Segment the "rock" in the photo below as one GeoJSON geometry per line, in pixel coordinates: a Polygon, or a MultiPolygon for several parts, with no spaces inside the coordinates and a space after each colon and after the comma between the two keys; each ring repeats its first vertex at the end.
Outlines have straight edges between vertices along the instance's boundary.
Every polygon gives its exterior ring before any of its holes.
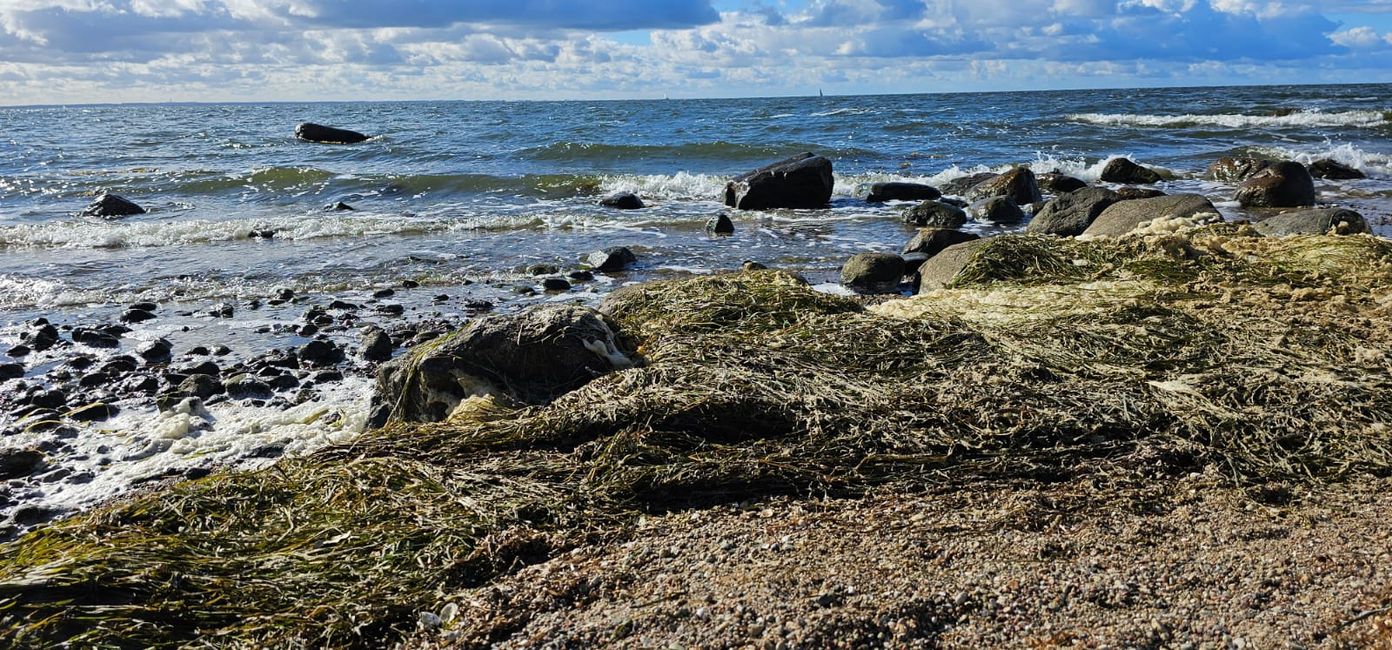
{"type": "Polygon", "coordinates": [[[1035,203],[1043,199],[1033,172],[1028,167],[1017,166],[1000,175],[973,186],[965,195],[968,199],[973,200],[1002,196],[1012,198],[1017,205],[1025,205],[1035,203]]]}
{"type": "Polygon", "coordinates": [[[25,369],[22,364],[12,362],[0,364],[0,380],[16,379],[21,378],[25,375],[25,369]]]}
{"type": "Polygon", "coordinates": [[[102,348],[114,348],[120,345],[118,337],[107,332],[91,328],[77,327],[72,330],[71,336],[74,342],[80,343],[91,347],[102,348]]]}
{"type": "Polygon", "coordinates": [[[43,465],[44,456],[40,451],[32,449],[0,449],[0,480],[7,480],[27,477],[31,475],[43,465]]]}
{"type": "Polygon", "coordinates": [[[1370,234],[1372,230],[1362,215],[1352,210],[1341,208],[1319,208],[1292,211],[1284,213],[1256,222],[1253,227],[1263,235],[1270,236],[1335,234],[1339,235],[1370,234]]]}
{"type": "MultiPolygon", "coordinates": [[[[401,286],[406,289],[411,289],[416,288],[420,286],[419,282],[412,280],[408,279],[402,281],[401,286]]],[[[467,280],[464,284],[468,284],[467,280]]]]}
{"type": "Polygon", "coordinates": [[[77,421],[86,422],[105,421],[118,414],[120,410],[116,405],[101,403],[96,403],[79,407],[66,415],[71,419],[77,421]]]}
{"type": "Polygon", "coordinates": [[[225,390],[223,384],[214,377],[204,374],[195,374],[185,379],[178,385],[177,390],[181,395],[196,397],[205,401],[215,395],[222,394],[225,390]]]}
{"type": "Polygon", "coordinates": [[[552,264],[534,264],[527,267],[525,270],[528,275],[536,276],[547,275],[553,275],[559,273],[561,269],[557,266],[552,264]]]}
{"type": "Polygon", "coordinates": [[[1237,183],[1245,180],[1270,165],[1273,161],[1251,158],[1234,158],[1225,156],[1218,159],[1209,165],[1205,173],[1206,178],[1220,182],[1237,183]]]}
{"type": "Polygon", "coordinates": [[[158,318],[155,314],[149,311],[135,309],[131,309],[121,316],[120,321],[127,323],[139,323],[158,318]]]}
{"type": "Polygon", "coordinates": [[[972,259],[980,247],[990,240],[986,237],[949,246],[922,264],[917,271],[919,277],[918,290],[924,292],[949,286],[972,259]]]}
{"type": "Polygon", "coordinates": [[[705,225],[707,232],[717,235],[728,235],[733,234],[735,230],[733,222],[728,215],[722,213],[710,219],[705,225]]]}
{"type": "Polygon", "coordinates": [[[1108,162],[1101,174],[1100,179],[1104,182],[1127,184],[1153,184],[1163,180],[1160,174],[1151,169],[1142,166],[1126,158],[1115,158],[1108,162]]]}
{"type": "Polygon", "coordinates": [[[28,343],[33,350],[42,352],[49,349],[58,343],[61,339],[57,328],[46,322],[30,333],[30,336],[26,339],[28,343]]]}
{"type": "Polygon", "coordinates": [[[967,215],[961,208],[937,201],[929,200],[908,208],[902,214],[902,218],[905,223],[911,224],[921,227],[944,228],[958,228],[967,223],[967,215]]]}
{"type": "Polygon", "coordinates": [[[768,270],[767,266],[759,262],[750,260],[742,261],[741,270],[746,272],[768,270]]]}
{"type": "Polygon", "coordinates": [[[544,291],[551,292],[562,292],[570,290],[572,285],[564,279],[560,278],[547,278],[542,280],[542,287],[544,291]]]}
{"type": "Polygon", "coordinates": [[[778,208],[821,208],[826,206],[833,192],[834,182],[831,160],[810,153],[804,153],[750,172],[737,177],[727,184],[724,199],[726,205],[740,209],[755,210],[778,208]]]}
{"type": "Polygon", "coordinates": [[[1090,187],[1063,194],[1060,194],[1045,204],[1031,220],[1027,228],[1027,232],[1065,236],[1076,236],[1082,234],[1104,210],[1119,200],[1117,194],[1111,190],[1099,187],[1090,187]]]}
{"type": "Polygon", "coordinates": [[[399,316],[403,314],[405,310],[404,306],[398,303],[388,303],[376,306],[373,311],[394,316],[399,316]]]}
{"type": "Polygon", "coordinates": [[[146,209],[122,197],[112,194],[102,194],[82,211],[82,216],[106,218],[117,218],[147,213],[146,209]]]}
{"type": "Polygon", "coordinates": [[[234,399],[270,399],[273,395],[273,391],[269,385],[248,373],[242,373],[234,376],[224,383],[224,389],[228,396],[234,399]]]}
{"type": "Polygon", "coordinates": [[[352,206],[344,202],[340,201],[325,207],[327,211],[355,211],[356,209],[352,206]]]}
{"type": "Polygon", "coordinates": [[[379,299],[391,297],[395,295],[395,290],[390,288],[385,288],[374,291],[371,297],[379,299]]]}
{"type": "Polygon", "coordinates": [[[362,142],[369,138],[364,134],[354,131],[305,122],[296,126],[295,133],[296,138],[309,142],[333,144],[350,144],[362,142]]]}
{"type": "Polygon", "coordinates": [[[1312,177],[1302,164],[1291,161],[1281,161],[1269,165],[1240,184],[1237,190],[1235,198],[1243,207],[1297,207],[1312,206],[1315,201],[1315,192],[1312,177]]]}
{"type": "Polygon", "coordinates": [[[203,375],[215,377],[220,376],[221,370],[216,362],[206,360],[201,362],[183,367],[179,369],[180,373],[187,376],[198,375],[203,375]]]}
{"type": "Polygon", "coordinates": [[[372,362],[382,362],[391,359],[394,347],[391,339],[382,329],[375,327],[364,328],[362,335],[361,355],[363,359],[372,362]]]}
{"type": "Polygon", "coordinates": [[[861,253],[853,256],[843,265],[840,275],[842,284],[858,291],[870,293],[882,293],[894,291],[905,273],[905,262],[899,255],[887,253],[861,253]]]}
{"type": "Polygon", "coordinates": [[[637,262],[637,257],[628,247],[613,247],[591,253],[582,260],[595,271],[608,273],[624,271],[637,262]]]}
{"type": "Polygon", "coordinates": [[[1141,188],[1130,186],[1124,186],[1114,190],[1118,201],[1152,198],[1168,195],[1165,192],[1151,188],[1141,188]]]}
{"type": "Polygon", "coordinates": [[[979,221],[985,221],[998,224],[1012,224],[1024,221],[1026,215],[1012,198],[1004,196],[998,196],[979,201],[973,204],[970,209],[974,218],[979,221]]]}
{"type": "Polygon", "coordinates": [[[1114,237],[1127,234],[1143,224],[1159,219],[1195,219],[1195,223],[1221,221],[1217,209],[1205,197],[1195,194],[1177,194],[1159,197],[1116,202],[1106,208],[1084,232],[1083,236],[1092,237],[1103,236],[1114,237]],[[1207,217],[1199,217],[1204,214],[1211,215],[1207,217]]]}
{"type": "Polygon", "coordinates": [[[912,201],[935,200],[942,196],[942,192],[930,185],[908,182],[883,182],[871,184],[865,201],[872,203],[877,203],[895,200],[905,200],[912,201]]]}
{"type": "Polygon", "coordinates": [[[1314,161],[1309,166],[1309,171],[1312,177],[1333,180],[1350,180],[1367,178],[1365,174],[1359,170],[1331,159],[1326,158],[1314,161]]]}
{"type": "Polygon", "coordinates": [[[604,197],[599,201],[599,205],[606,207],[626,210],[641,209],[645,207],[644,202],[635,194],[631,192],[621,192],[604,197]]]}
{"type": "Polygon", "coordinates": [[[626,368],[632,363],[619,346],[613,329],[601,313],[585,307],[546,305],[511,315],[490,316],[474,320],[464,329],[384,365],[379,372],[375,403],[391,406],[392,419],[421,422],[444,420],[467,397],[487,395],[504,396],[525,403],[542,404],[617,368],[626,368]]]}
{"type": "Polygon", "coordinates": [[[298,357],[302,363],[320,367],[334,365],[343,361],[345,356],[341,348],[331,341],[323,340],[313,340],[300,347],[298,351],[298,357]]]}
{"type": "Polygon", "coordinates": [[[17,358],[26,356],[32,352],[32,349],[28,346],[21,344],[12,347],[7,351],[7,355],[13,358],[17,358]]]}
{"type": "Polygon", "coordinates": [[[1076,191],[1088,187],[1086,182],[1077,178],[1063,174],[1056,171],[1038,175],[1036,179],[1041,190],[1054,194],[1061,194],[1076,191]]]}
{"type": "Polygon", "coordinates": [[[906,257],[912,254],[925,254],[929,259],[948,247],[965,242],[980,239],[979,235],[968,233],[953,229],[937,228],[923,228],[903,247],[902,254],[906,257]]]}
{"type": "Polygon", "coordinates": [[[568,273],[567,277],[572,280],[578,282],[586,282],[591,281],[595,278],[593,272],[586,270],[575,270],[568,273]]]}
{"type": "Polygon", "coordinates": [[[972,188],[989,180],[996,178],[999,174],[992,172],[979,172],[947,181],[940,188],[943,194],[963,196],[972,188]]]}
{"type": "Polygon", "coordinates": [[[68,401],[67,395],[62,389],[56,388],[42,390],[36,390],[29,395],[27,400],[29,404],[38,407],[50,409],[60,409],[66,406],[68,401]]]}

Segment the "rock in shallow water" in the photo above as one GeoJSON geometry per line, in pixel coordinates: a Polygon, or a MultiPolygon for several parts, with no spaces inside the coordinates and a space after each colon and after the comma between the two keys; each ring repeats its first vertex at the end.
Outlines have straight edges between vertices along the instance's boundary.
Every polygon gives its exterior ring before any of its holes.
{"type": "Polygon", "coordinates": [[[645,207],[644,202],[635,194],[631,192],[621,192],[603,198],[599,201],[599,205],[615,209],[630,210],[641,209],[645,207]]]}
{"type": "Polygon", "coordinates": [[[103,194],[90,204],[82,211],[82,215],[103,218],[117,218],[147,213],[146,209],[120,196],[112,194],[103,194]]]}
{"type": "Polygon", "coordinates": [[[1153,184],[1162,181],[1161,175],[1151,169],[1142,166],[1126,158],[1116,158],[1107,163],[1099,179],[1105,182],[1128,184],[1153,184]]]}
{"type": "Polygon", "coordinates": [[[1312,177],[1306,168],[1298,162],[1290,161],[1282,161],[1269,165],[1241,183],[1234,198],[1245,207],[1300,207],[1313,205],[1316,197],[1312,177]]]}
{"type": "Polygon", "coordinates": [[[736,177],[726,187],[724,201],[726,205],[740,209],[753,210],[781,208],[795,208],[810,209],[826,207],[835,186],[831,160],[809,153],[803,153],[736,177]]]}
{"type": "Polygon", "coordinates": [[[902,219],[906,223],[921,227],[936,228],[959,228],[967,223],[967,214],[960,208],[943,202],[930,200],[908,208],[902,214],[902,219]]]}
{"type": "Polygon", "coordinates": [[[942,192],[930,185],[908,182],[884,182],[871,185],[866,198],[867,202],[876,203],[894,200],[910,200],[914,201],[935,200],[942,196],[942,192]]]}
{"type": "Polygon", "coordinates": [[[971,200],[999,197],[1010,197],[1018,205],[1028,205],[1041,201],[1042,197],[1034,173],[1026,166],[1017,166],[1006,172],[975,185],[964,195],[971,200]]]}
{"type": "Polygon", "coordinates": [[[315,123],[306,122],[298,125],[295,129],[295,135],[298,139],[310,142],[332,144],[350,144],[362,142],[368,139],[368,136],[358,132],[339,128],[320,125],[315,123]]]}
{"type": "Polygon", "coordinates": [[[905,244],[902,250],[904,256],[912,254],[923,254],[930,258],[948,247],[968,241],[972,241],[981,238],[977,234],[963,232],[955,229],[937,228],[924,228],[919,230],[911,240],[905,244]]]}
{"type": "Polygon", "coordinates": [[[581,260],[596,271],[608,273],[624,271],[637,262],[637,257],[628,247],[613,247],[591,253],[581,260]]]}
{"type": "Polygon", "coordinates": [[[1332,180],[1353,180],[1367,178],[1362,171],[1331,159],[1326,158],[1314,161],[1309,166],[1309,171],[1313,177],[1332,180]]]}

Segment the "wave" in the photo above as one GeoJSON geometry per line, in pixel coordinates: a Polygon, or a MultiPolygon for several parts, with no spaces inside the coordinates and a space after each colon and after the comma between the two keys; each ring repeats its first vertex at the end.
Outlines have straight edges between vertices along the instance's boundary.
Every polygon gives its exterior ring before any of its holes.
{"type": "Polygon", "coordinates": [[[1257,147],[1256,152],[1283,159],[1290,159],[1307,165],[1316,160],[1328,158],[1350,166],[1363,172],[1372,178],[1392,178],[1392,154],[1367,152],[1354,145],[1347,143],[1335,145],[1330,142],[1326,148],[1298,150],[1279,147],[1257,147]]]}
{"type": "Polygon", "coordinates": [[[1340,112],[1303,111],[1276,115],[1216,114],[1207,115],[1199,114],[1163,115],[1114,113],[1082,113],[1066,115],[1065,120],[1108,126],[1124,126],[1174,128],[1202,126],[1213,126],[1236,129],[1247,128],[1353,127],[1368,128],[1388,125],[1392,111],[1359,110],[1340,112]]]}
{"type": "Polygon", "coordinates": [[[832,148],[806,143],[782,143],[771,145],[734,143],[721,141],[670,145],[624,145],[565,141],[521,150],[518,155],[529,160],[566,162],[581,161],[592,162],[643,159],[665,159],[723,161],[761,160],[784,157],[807,151],[818,152],[829,157],[845,157],[878,155],[878,152],[856,148],[832,148]]]}
{"type": "Polygon", "coordinates": [[[388,234],[413,234],[445,231],[460,226],[459,222],[411,217],[386,217],[318,215],[312,216],[219,220],[186,219],[174,220],[117,222],[100,221],[56,221],[0,227],[0,248],[135,248],[245,240],[255,231],[273,230],[277,239],[299,240],[330,237],[361,237],[388,234]]]}
{"type": "Polygon", "coordinates": [[[811,113],[810,116],[817,117],[826,117],[844,115],[860,115],[874,112],[873,109],[865,108],[841,108],[828,111],[811,113]]]}

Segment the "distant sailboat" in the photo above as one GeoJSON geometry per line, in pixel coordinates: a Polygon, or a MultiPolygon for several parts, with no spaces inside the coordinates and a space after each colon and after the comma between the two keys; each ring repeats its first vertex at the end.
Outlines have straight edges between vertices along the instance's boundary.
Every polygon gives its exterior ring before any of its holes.
{"type": "Polygon", "coordinates": [[[824,93],[823,93],[822,89],[819,89],[819,97],[824,97],[824,93]]]}

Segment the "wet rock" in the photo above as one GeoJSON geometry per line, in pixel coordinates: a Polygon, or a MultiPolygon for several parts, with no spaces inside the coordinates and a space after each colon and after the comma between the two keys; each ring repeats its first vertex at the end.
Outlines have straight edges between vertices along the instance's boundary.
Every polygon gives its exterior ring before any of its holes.
{"type": "Polygon", "coordinates": [[[40,389],[30,393],[26,401],[31,405],[49,409],[60,409],[66,406],[68,401],[67,395],[62,389],[56,388],[40,389]]]}
{"type": "Polygon", "coordinates": [[[567,274],[567,277],[571,280],[578,282],[586,282],[594,280],[594,275],[591,271],[585,270],[574,270],[567,274]]]}
{"type": "Polygon", "coordinates": [[[314,384],[319,385],[337,382],[344,380],[344,376],[342,372],[337,370],[324,370],[314,374],[311,380],[314,384]]]}
{"type": "Polygon", "coordinates": [[[1054,194],[1061,194],[1076,191],[1088,187],[1087,182],[1077,178],[1055,171],[1038,175],[1036,179],[1041,190],[1054,194]]]}
{"type": "Polygon", "coordinates": [[[403,305],[396,303],[391,303],[387,304],[379,305],[373,310],[381,313],[393,316],[399,316],[403,314],[405,310],[403,305]]]}
{"type": "Polygon", "coordinates": [[[28,477],[43,466],[44,456],[39,450],[27,449],[0,449],[0,480],[7,480],[28,477]]]}
{"type": "Polygon", "coordinates": [[[169,363],[172,359],[172,344],[166,340],[162,338],[142,344],[136,349],[136,353],[148,363],[155,364],[160,364],[169,363]]]}
{"type": "Polygon", "coordinates": [[[906,243],[902,250],[903,257],[913,254],[923,254],[929,259],[948,247],[965,242],[980,239],[979,235],[972,233],[968,233],[953,229],[935,228],[925,228],[919,230],[911,240],[906,243]]]}
{"type": "Polygon", "coordinates": [[[843,265],[840,274],[841,284],[860,292],[873,293],[882,293],[894,291],[905,274],[905,262],[899,255],[887,253],[861,253],[853,256],[843,265]]]}
{"type": "Polygon", "coordinates": [[[148,375],[137,375],[126,378],[118,387],[117,394],[124,394],[139,393],[148,394],[158,391],[159,383],[155,378],[148,375]]]}
{"type": "Polygon", "coordinates": [[[383,288],[385,289],[380,289],[373,292],[372,297],[378,299],[386,298],[391,297],[395,295],[395,290],[388,288],[383,288]]]}
{"type": "Polygon", "coordinates": [[[77,370],[84,370],[92,366],[95,362],[94,358],[84,355],[78,355],[68,359],[66,365],[77,370]]]}
{"type": "Polygon", "coordinates": [[[331,341],[321,340],[315,340],[307,343],[299,348],[298,355],[300,362],[314,366],[327,366],[334,365],[343,361],[345,356],[341,348],[331,341]]]}
{"type": "Polygon", "coordinates": [[[258,239],[269,240],[274,238],[277,232],[276,230],[270,229],[256,229],[249,231],[248,238],[253,239],[258,239]]]}
{"type": "Polygon", "coordinates": [[[50,521],[64,512],[58,509],[34,505],[26,505],[18,508],[12,513],[12,518],[15,523],[24,526],[30,526],[45,522],[50,521]]]}
{"type": "Polygon", "coordinates": [[[19,363],[2,363],[0,366],[0,380],[16,379],[21,378],[25,375],[25,369],[23,365],[19,363]]]}
{"type": "Polygon", "coordinates": [[[742,261],[741,270],[746,272],[767,270],[769,267],[759,262],[750,260],[742,261]]]}
{"type": "Polygon", "coordinates": [[[547,278],[542,280],[542,287],[544,291],[551,292],[563,292],[571,289],[571,284],[563,278],[547,278]]]}
{"type": "Polygon", "coordinates": [[[158,304],[153,302],[145,301],[143,302],[139,302],[128,305],[128,309],[141,311],[154,312],[158,310],[158,304]]]}
{"type": "Polygon", "coordinates": [[[961,208],[938,201],[926,201],[906,209],[902,214],[903,222],[921,227],[940,228],[959,228],[967,223],[967,215],[961,208]]]}
{"type": "Polygon", "coordinates": [[[604,197],[599,201],[599,205],[610,208],[626,210],[641,209],[645,207],[644,202],[635,194],[631,192],[620,192],[604,197]]]}
{"type": "Polygon", "coordinates": [[[354,131],[307,122],[295,126],[295,137],[301,140],[310,142],[332,144],[350,144],[362,142],[368,139],[367,135],[354,131]]]}
{"type": "Polygon", "coordinates": [[[877,203],[895,200],[918,201],[939,199],[943,193],[934,187],[926,184],[907,182],[884,182],[875,183],[870,186],[866,201],[872,203],[877,203]]]}
{"type": "Polygon", "coordinates": [[[970,208],[975,219],[979,221],[985,221],[998,224],[1012,224],[1025,221],[1026,215],[1012,198],[1002,196],[998,196],[977,201],[970,208]]]}
{"type": "Polygon", "coordinates": [[[354,207],[344,202],[340,201],[333,204],[326,206],[326,210],[339,212],[346,211],[355,211],[354,207]]]}
{"type": "Polygon", "coordinates": [[[217,303],[210,308],[207,313],[210,316],[221,318],[231,318],[234,314],[234,307],[232,304],[223,302],[224,303],[217,303]]]}
{"type": "Polygon", "coordinates": [[[155,314],[148,311],[132,309],[123,314],[119,319],[125,323],[140,323],[158,318],[155,314]]]}
{"type": "Polygon", "coordinates": [[[99,369],[100,373],[110,376],[116,376],[121,375],[135,371],[139,366],[137,360],[127,355],[123,355],[107,360],[99,369]]]}
{"type": "Polygon", "coordinates": [[[12,347],[7,351],[7,355],[13,358],[18,358],[26,356],[32,352],[32,349],[26,345],[20,344],[12,347]]]}
{"type": "Polygon", "coordinates": [[[1295,207],[1312,206],[1315,201],[1315,192],[1312,177],[1302,164],[1291,161],[1281,161],[1269,165],[1240,184],[1237,190],[1235,198],[1243,207],[1295,207]]]}
{"type": "Polygon", "coordinates": [[[1309,172],[1313,177],[1331,180],[1351,180],[1367,178],[1362,171],[1329,158],[1313,161],[1309,166],[1309,172]]]}
{"type": "Polygon", "coordinates": [[[1082,234],[1104,210],[1119,200],[1117,194],[1109,189],[1097,187],[1088,187],[1054,197],[1032,218],[1027,228],[1027,232],[1065,236],[1076,236],[1082,234]]]}
{"type": "Polygon", "coordinates": [[[1090,237],[1103,236],[1114,237],[1126,234],[1145,224],[1160,219],[1192,219],[1196,223],[1203,222],[1210,223],[1221,221],[1218,211],[1207,198],[1196,194],[1177,194],[1160,197],[1116,202],[1110,206],[1084,231],[1083,235],[1090,237]]]}
{"type": "Polygon", "coordinates": [[[215,356],[219,356],[219,357],[228,355],[231,353],[231,349],[224,345],[215,345],[212,350],[212,355],[215,356]]]}
{"type": "Polygon", "coordinates": [[[78,381],[78,385],[83,388],[95,388],[107,385],[112,380],[109,376],[103,373],[93,373],[81,377],[78,381]]]}
{"type": "Polygon", "coordinates": [[[977,250],[990,240],[983,238],[949,246],[922,264],[917,271],[919,279],[918,290],[922,292],[944,288],[950,285],[976,254],[977,250]]]}
{"type": "Polygon", "coordinates": [[[206,400],[216,395],[222,394],[225,390],[223,384],[212,376],[204,374],[196,374],[190,376],[178,385],[177,390],[181,395],[196,397],[202,400],[206,400]]]}
{"type": "Polygon", "coordinates": [[[637,262],[637,257],[628,247],[613,247],[591,253],[581,260],[595,271],[607,273],[624,271],[637,262]]]}
{"type": "Polygon", "coordinates": [[[117,218],[147,213],[146,209],[122,197],[112,194],[102,194],[82,211],[82,216],[106,218],[117,218]]]}
{"type": "Polygon", "coordinates": [[[120,409],[113,404],[99,403],[95,403],[79,407],[66,415],[74,421],[86,422],[105,421],[118,414],[120,409]]]}
{"type": "Polygon", "coordinates": [[[268,382],[272,389],[279,391],[285,391],[292,390],[300,386],[300,380],[289,374],[279,374],[272,378],[268,382]]]}
{"type": "Polygon", "coordinates": [[[559,274],[561,269],[557,266],[552,264],[534,264],[527,267],[525,270],[528,275],[537,276],[559,274]]]}
{"type": "Polygon", "coordinates": [[[1108,162],[1101,174],[1100,179],[1104,182],[1127,184],[1153,184],[1163,180],[1162,176],[1153,170],[1142,166],[1126,158],[1117,158],[1108,162]]]}
{"type": "Polygon", "coordinates": [[[1251,158],[1237,158],[1224,156],[1216,160],[1207,167],[1205,174],[1206,178],[1217,181],[1231,183],[1240,183],[1270,165],[1274,161],[1251,158]]]}
{"type": "Polygon", "coordinates": [[[755,210],[779,208],[821,208],[826,206],[833,192],[834,182],[831,160],[809,153],[804,153],[739,176],[726,185],[724,200],[726,205],[740,209],[755,210]]]}
{"type": "Polygon", "coordinates": [[[233,376],[224,383],[224,389],[227,395],[234,399],[270,399],[273,395],[273,391],[268,384],[247,373],[243,373],[233,376]]]}
{"type": "MultiPolygon", "coordinates": [[[[412,280],[407,279],[402,281],[401,286],[406,289],[411,289],[416,288],[420,286],[419,282],[412,280]]],[[[468,284],[467,280],[465,284],[468,284]]]]}
{"type": "Polygon", "coordinates": [[[179,373],[187,376],[198,375],[216,376],[220,375],[221,370],[217,363],[209,360],[206,360],[201,362],[184,366],[178,369],[179,373]]]}
{"type": "Polygon", "coordinates": [[[1018,166],[1006,172],[972,187],[965,195],[969,200],[975,200],[1002,196],[1012,198],[1018,206],[1030,204],[1043,200],[1034,174],[1028,167],[1018,166]]]}
{"type": "Polygon", "coordinates": [[[1371,234],[1371,229],[1363,216],[1356,211],[1340,208],[1320,208],[1293,211],[1287,212],[1256,222],[1253,227],[1264,235],[1269,236],[1334,234],[1338,235],[1371,234]]]}
{"type": "Polygon", "coordinates": [[[1141,188],[1130,186],[1124,186],[1114,190],[1118,201],[1152,198],[1168,195],[1164,192],[1153,188],[1141,188]]]}
{"type": "Polygon", "coordinates": [[[992,172],[979,172],[951,180],[941,185],[940,188],[943,194],[963,196],[972,188],[985,182],[996,178],[999,174],[992,172]]]}
{"type": "Polygon", "coordinates": [[[733,222],[728,215],[723,213],[713,217],[707,222],[705,227],[707,232],[717,235],[729,235],[734,233],[735,229],[733,222]]]}
{"type": "Polygon", "coordinates": [[[385,364],[379,373],[375,403],[391,406],[393,419],[408,421],[438,421],[446,418],[464,398],[479,395],[505,396],[526,403],[544,403],[613,370],[631,365],[631,361],[619,348],[614,332],[602,313],[584,307],[547,305],[512,315],[491,316],[473,321],[468,326],[431,346],[385,364]]]}
{"type": "Polygon", "coordinates": [[[118,337],[104,331],[92,328],[78,327],[73,329],[71,336],[74,342],[97,348],[115,348],[120,346],[118,337]]]}
{"type": "Polygon", "coordinates": [[[371,327],[365,329],[362,334],[361,356],[365,360],[372,362],[380,362],[390,360],[394,348],[391,338],[381,328],[371,327]]]}
{"type": "Polygon", "coordinates": [[[62,341],[58,329],[49,323],[45,322],[30,332],[26,339],[29,345],[36,351],[45,351],[62,341]]]}

